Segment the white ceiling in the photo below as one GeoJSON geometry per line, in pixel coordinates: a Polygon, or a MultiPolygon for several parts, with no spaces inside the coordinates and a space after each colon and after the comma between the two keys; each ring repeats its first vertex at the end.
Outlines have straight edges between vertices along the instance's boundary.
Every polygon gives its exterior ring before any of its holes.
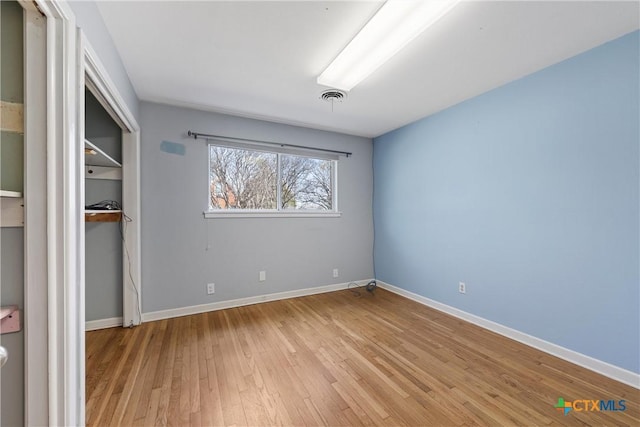
{"type": "Polygon", "coordinates": [[[283,1],[128,2],[97,2],[100,10],[140,99],[371,137],[379,135],[570,57],[639,28],[639,2],[549,1],[464,1],[350,92],[347,100],[333,106],[318,97],[327,88],[317,85],[316,78],[377,10],[382,2],[358,1],[283,1]]]}

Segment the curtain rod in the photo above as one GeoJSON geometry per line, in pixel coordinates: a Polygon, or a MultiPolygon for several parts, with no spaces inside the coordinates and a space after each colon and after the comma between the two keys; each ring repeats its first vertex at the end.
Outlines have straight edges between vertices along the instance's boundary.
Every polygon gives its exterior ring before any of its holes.
{"type": "Polygon", "coordinates": [[[297,148],[306,150],[310,150],[341,155],[349,157],[353,154],[350,152],[326,149],[297,145],[281,143],[274,142],[241,138],[218,135],[207,134],[203,133],[195,132],[188,130],[187,135],[195,139],[202,138],[206,139],[209,138],[217,138],[231,140],[235,141],[250,142],[272,145],[282,147],[297,148]]]}

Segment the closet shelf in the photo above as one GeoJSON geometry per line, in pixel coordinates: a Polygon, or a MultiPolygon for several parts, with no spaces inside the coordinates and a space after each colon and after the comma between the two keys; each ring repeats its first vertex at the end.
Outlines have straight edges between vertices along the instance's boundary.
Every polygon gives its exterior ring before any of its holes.
{"type": "Polygon", "coordinates": [[[85,210],[85,222],[120,222],[122,215],[122,210],[85,210]]]}
{"type": "Polygon", "coordinates": [[[0,197],[11,198],[19,198],[23,197],[21,192],[12,191],[6,190],[0,190],[0,197]]]}
{"type": "Polygon", "coordinates": [[[85,139],[85,165],[94,166],[111,167],[122,168],[122,164],[115,160],[94,144],[89,141],[85,139]]]}

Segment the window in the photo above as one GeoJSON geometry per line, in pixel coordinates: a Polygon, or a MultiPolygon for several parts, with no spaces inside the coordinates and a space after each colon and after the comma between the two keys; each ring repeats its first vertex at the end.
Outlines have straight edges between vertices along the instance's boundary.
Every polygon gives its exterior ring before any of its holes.
{"type": "Polygon", "coordinates": [[[257,214],[274,213],[279,215],[294,214],[306,215],[315,214],[323,215],[337,213],[335,195],[337,160],[314,157],[310,155],[285,152],[264,151],[253,147],[231,147],[214,144],[209,144],[209,214],[213,214],[250,213],[257,214]]]}

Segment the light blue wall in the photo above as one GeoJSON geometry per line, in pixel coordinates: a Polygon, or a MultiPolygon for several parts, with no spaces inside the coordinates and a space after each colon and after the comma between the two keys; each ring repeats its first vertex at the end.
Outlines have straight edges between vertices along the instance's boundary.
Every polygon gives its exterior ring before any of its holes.
{"type": "Polygon", "coordinates": [[[171,106],[141,102],[141,132],[142,278],[143,313],[288,291],[371,278],[373,274],[373,243],[372,204],[373,182],[372,159],[373,149],[371,139],[171,106]],[[338,168],[338,191],[340,218],[232,218],[204,219],[203,212],[208,208],[208,155],[206,142],[187,137],[187,130],[237,137],[272,141],[354,152],[350,158],[340,157],[338,168]],[[161,150],[162,141],[184,144],[185,155],[172,154],[161,150]],[[206,285],[209,281],[216,284],[216,294],[206,295],[206,285]],[[258,282],[260,270],[267,271],[267,281],[258,282]],[[339,268],[339,278],[332,278],[333,268],[339,268]]]}
{"type": "Polygon", "coordinates": [[[378,279],[634,372],[640,372],[639,181],[639,32],[633,33],[387,134],[374,139],[374,182],[375,268],[378,279]],[[458,281],[466,281],[467,295],[458,294],[458,281]]]}
{"type": "Polygon", "coordinates": [[[74,13],[77,26],[81,28],[90,44],[98,55],[110,78],[116,86],[120,94],[123,98],[134,117],[138,120],[139,116],[139,101],[131,82],[110,34],[107,29],[95,1],[68,1],[74,13]]]}

